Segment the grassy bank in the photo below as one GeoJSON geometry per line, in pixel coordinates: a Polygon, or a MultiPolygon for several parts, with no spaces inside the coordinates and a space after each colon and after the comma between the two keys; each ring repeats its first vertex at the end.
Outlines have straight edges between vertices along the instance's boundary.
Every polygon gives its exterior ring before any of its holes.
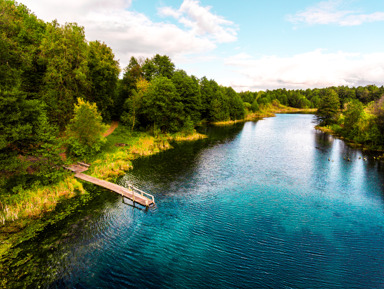
{"type": "MultiPolygon", "coordinates": [[[[0,258],[9,248],[25,239],[25,233],[36,224],[39,219],[52,213],[59,203],[77,196],[87,194],[81,182],[73,177],[72,173],[67,172],[62,180],[53,185],[45,186],[39,185],[27,190],[22,190],[3,196],[0,202],[0,258]]],[[[68,158],[68,162],[84,161],[91,164],[90,169],[85,173],[104,180],[108,180],[113,182],[132,168],[132,160],[144,156],[148,156],[172,148],[170,142],[175,141],[188,141],[207,137],[197,133],[187,135],[180,133],[173,135],[159,135],[155,137],[147,133],[141,132],[132,132],[124,126],[118,126],[114,132],[107,137],[107,141],[100,153],[92,157],[80,160],[72,158],[68,158]]]]}

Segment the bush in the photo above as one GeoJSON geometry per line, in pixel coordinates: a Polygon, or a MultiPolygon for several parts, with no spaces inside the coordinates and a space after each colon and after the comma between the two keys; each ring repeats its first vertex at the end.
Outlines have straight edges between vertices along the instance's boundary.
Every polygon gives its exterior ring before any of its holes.
{"type": "Polygon", "coordinates": [[[82,157],[94,154],[101,150],[102,145],[107,141],[103,136],[103,133],[107,130],[107,126],[103,124],[101,114],[97,110],[96,104],[92,104],[79,98],[78,99],[78,103],[75,107],[74,112],[74,118],[70,120],[70,122],[67,128],[67,138],[68,152],[76,156],[82,157]]]}

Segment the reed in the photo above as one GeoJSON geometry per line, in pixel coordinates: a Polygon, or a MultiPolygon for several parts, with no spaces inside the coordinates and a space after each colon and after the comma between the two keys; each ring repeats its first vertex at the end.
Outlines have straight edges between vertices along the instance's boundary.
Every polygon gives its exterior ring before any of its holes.
{"type": "Polygon", "coordinates": [[[178,133],[173,135],[168,138],[169,141],[193,141],[201,139],[203,139],[207,138],[207,136],[203,134],[198,133],[195,131],[194,133],[190,134],[178,133]]]}
{"type": "Polygon", "coordinates": [[[40,217],[45,213],[52,211],[60,200],[64,198],[67,199],[79,193],[84,193],[84,189],[81,183],[72,177],[70,175],[60,182],[54,185],[47,186],[26,190],[21,190],[15,194],[9,196],[1,203],[0,210],[0,224],[4,224],[7,222],[13,222],[22,219],[35,219],[40,217]]]}

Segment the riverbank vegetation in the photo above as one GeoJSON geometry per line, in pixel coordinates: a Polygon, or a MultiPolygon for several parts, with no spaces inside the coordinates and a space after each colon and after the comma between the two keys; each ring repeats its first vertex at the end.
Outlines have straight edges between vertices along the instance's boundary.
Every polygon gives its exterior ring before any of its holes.
{"type": "Polygon", "coordinates": [[[317,115],[319,122],[318,128],[322,130],[339,136],[353,143],[362,145],[368,149],[380,151],[384,151],[384,97],[382,89],[374,86],[369,86],[361,91],[345,88],[342,90],[347,94],[339,94],[336,90],[331,88],[319,105],[317,115]]]}
{"type": "Polygon", "coordinates": [[[149,155],[171,148],[171,141],[191,140],[205,137],[194,130],[201,123],[227,124],[271,116],[280,112],[314,112],[319,107],[318,116],[321,124],[349,138],[376,148],[383,148],[383,100],[384,88],[373,85],[355,88],[341,87],[301,90],[278,89],[274,90],[236,92],[233,88],[219,85],[215,80],[188,75],[185,71],[178,69],[168,56],[157,54],[151,58],[131,58],[129,64],[121,70],[112,50],[108,45],[100,41],[86,41],[84,29],[75,23],[60,24],[56,21],[47,23],[39,19],[23,5],[11,0],[0,0],[0,131],[0,228],[22,229],[34,219],[51,210],[63,199],[85,193],[81,183],[75,180],[62,168],[66,164],[82,160],[92,164],[89,173],[103,179],[114,180],[132,167],[131,161],[136,157],[149,155]],[[120,122],[115,131],[107,137],[103,136],[111,121],[120,122]]]}

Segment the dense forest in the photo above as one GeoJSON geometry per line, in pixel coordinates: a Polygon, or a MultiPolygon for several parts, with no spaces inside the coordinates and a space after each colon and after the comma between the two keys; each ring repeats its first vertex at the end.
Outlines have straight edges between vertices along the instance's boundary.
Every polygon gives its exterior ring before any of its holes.
{"type": "Polygon", "coordinates": [[[104,124],[116,119],[130,129],[159,133],[192,132],[198,123],[245,119],[247,115],[281,105],[299,108],[319,108],[318,117],[321,125],[330,125],[333,130],[353,140],[379,148],[384,145],[384,88],[373,85],[354,88],[344,86],[318,89],[296,90],[281,89],[253,92],[248,91],[238,93],[232,88],[219,85],[216,81],[189,75],[183,70],[178,69],[168,56],[156,55],[148,59],[131,57],[129,64],[122,71],[111,48],[101,41],[86,41],[84,29],[75,23],[60,24],[55,21],[47,23],[39,19],[23,5],[11,0],[0,0],[0,163],[1,185],[18,184],[22,186],[36,178],[43,183],[49,183],[56,179],[63,160],[59,155],[65,149],[67,154],[80,157],[100,151],[103,145],[102,133],[107,129],[104,124]]]}

